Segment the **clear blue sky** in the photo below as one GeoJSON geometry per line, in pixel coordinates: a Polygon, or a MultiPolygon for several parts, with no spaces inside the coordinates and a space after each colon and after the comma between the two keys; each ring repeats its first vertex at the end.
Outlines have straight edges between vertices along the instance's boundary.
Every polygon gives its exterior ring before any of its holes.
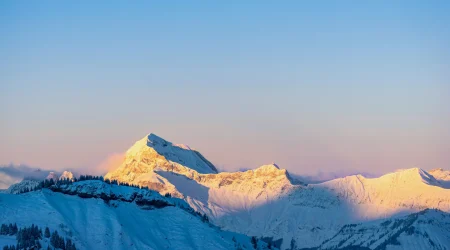
{"type": "Polygon", "coordinates": [[[376,1],[369,3],[342,1],[306,2],[302,1],[264,2],[219,1],[158,3],[149,1],[122,2],[0,1],[0,163],[24,163],[45,168],[93,167],[112,154],[123,152],[135,141],[152,132],[175,143],[184,143],[199,150],[214,163],[225,169],[253,168],[266,163],[275,162],[293,172],[314,174],[318,171],[353,170],[380,173],[398,168],[417,167],[427,168],[450,167],[450,2],[444,1],[376,1]]]}

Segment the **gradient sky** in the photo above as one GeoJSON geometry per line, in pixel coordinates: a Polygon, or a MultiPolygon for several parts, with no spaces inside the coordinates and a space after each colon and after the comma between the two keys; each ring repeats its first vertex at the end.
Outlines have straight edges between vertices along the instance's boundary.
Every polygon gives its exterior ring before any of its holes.
{"type": "Polygon", "coordinates": [[[220,168],[228,170],[251,168],[273,162],[295,173],[308,174],[354,170],[362,172],[381,173],[401,168],[418,167],[429,169],[437,167],[450,169],[450,1],[375,1],[370,3],[339,1],[307,3],[303,1],[263,2],[220,1],[163,4],[148,1],[129,4],[122,2],[0,1],[0,163],[23,163],[44,168],[59,169],[96,166],[110,156],[123,152],[137,140],[152,132],[172,142],[187,144],[197,149],[220,168]]]}

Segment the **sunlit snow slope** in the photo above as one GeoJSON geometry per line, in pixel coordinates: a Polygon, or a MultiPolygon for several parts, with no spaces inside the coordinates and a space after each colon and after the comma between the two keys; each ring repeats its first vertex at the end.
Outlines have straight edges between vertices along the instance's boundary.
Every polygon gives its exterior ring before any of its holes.
{"type": "MultiPolygon", "coordinates": [[[[450,189],[446,189],[442,182],[422,169],[416,168],[403,170],[385,175],[379,178],[366,178],[360,175],[349,176],[318,184],[304,185],[297,185],[286,171],[273,164],[260,167],[254,170],[233,173],[209,171],[198,172],[191,158],[172,150],[170,154],[155,150],[150,136],[146,139],[139,141],[127,152],[126,159],[120,168],[107,174],[106,178],[147,186],[162,193],[169,193],[182,198],[194,209],[208,215],[215,224],[225,229],[249,235],[271,237],[275,240],[282,239],[282,249],[289,249],[292,240],[302,243],[302,247],[319,247],[321,243],[334,236],[345,224],[358,223],[411,214],[429,208],[435,208],[446,212],[450,212],[450,189]]],[[[166,144],[170,148],[173,144],[157,137],[159,148],[166,144]]],[[[208,162],[200,157],[203,162],[208,162]]]]}

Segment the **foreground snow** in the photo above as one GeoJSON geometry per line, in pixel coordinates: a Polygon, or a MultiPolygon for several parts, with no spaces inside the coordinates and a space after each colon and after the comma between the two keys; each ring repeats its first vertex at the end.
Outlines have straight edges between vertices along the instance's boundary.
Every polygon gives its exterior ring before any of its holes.
{"type": "MultiPolygon", "coordinates": [[[[0,194],[0,222],[5,223],[16,223],[20,227],[28,226],[33,223],[43,228],[47,226],[52,230],[57,230],[65,236],[73,239],[78,249],[236,249],[238,244],[248,249],[252,248],[249,237],[239,234],[222,231],[208,223],[202,221],[199,216],[185,208],[178,206],[178,201],[174,198],[163,197],[152,191],[122,186],[110,185],[100,181],[84,181],[60,187],[60,191],[71,192],[67,194],[51,191],[47,189],[17,195],[11,194],[0,194]],[[140,197],[141,200],[166,202],[167,206],[153,206],[151,202],[139,203],[135,201],[140,197]],[[88,194],[102,198],[83,198],[88,194]]],[[[1,240],[0,244],[4,244],[8,241],[1,240]]]]}

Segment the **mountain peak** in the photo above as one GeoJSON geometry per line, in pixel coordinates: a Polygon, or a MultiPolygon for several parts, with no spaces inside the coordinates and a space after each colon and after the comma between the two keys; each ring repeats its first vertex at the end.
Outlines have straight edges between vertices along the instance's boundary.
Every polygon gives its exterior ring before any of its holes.
{"type": "Polygon", "coordinates": [[[424,183],[432,185],[436,185],[436,179],[430,174],[426,171],[420,168],[416,167],[414,168],[404,169],[400,169],[391,174],[388,174],[384,176],[389,176],[391,175],[395,177],[395,179],[401,179],[407,181],[420,181],[424,183]]]}
{"type": "Polygon", "coordinates": [[[160,137],[153,133],[151,133],[147,135],[147,141],[148,143],[156,145],[157,144],[164,144],[162,145],[169,143],[161,137],[160,137]]]}
{"type": "Polygon", "coordinates": [[[70,179],[68,180],[73,180],[74,178],[74,176],[72,172],[68,171],[64,171],[59,178],[59,180],[70,179]]]}
{"type": "Polygon", "coordinates": [[[149,133],[143,138],[137,141],[126,153],[126,158],[121,167],[126,169],[125,173],[132,174],[138,174],[147,173],[154,170],[156,168],[166,169],[172,171],[188,171],[193,170],[199,173],[206,174],[218,172],[214,165],[210,162],[197,151],[190,148],[189,146],[181,144],[174,144],[153,133],[149,133]]]}
{"type": "Polygon", "coordinates": [[[54,181],[58,180],[58,177],[56,173],[52,171],[51,171],[46,178],[48,180],[53,179],[54,181]]]}
{"type": "Polygon", "coordinates": [[[277,171],[281,170],[278,165],[277,165],[274,163],[271,164],[263,165],[255,169],[255,171],[277,171]]]}
{"type": "Polygon", "coordinates": [[[272,164],[264,165],[252,170],[248,170],[259,176],[264,176],[270,179],[270,178],[274,178],[275,179],[279,177],[286,180],[290,183],[293,184],[298,182],[294,180],[293,180],[286,169],[281,169],[277,164],[273,163],[272,164]]]}

